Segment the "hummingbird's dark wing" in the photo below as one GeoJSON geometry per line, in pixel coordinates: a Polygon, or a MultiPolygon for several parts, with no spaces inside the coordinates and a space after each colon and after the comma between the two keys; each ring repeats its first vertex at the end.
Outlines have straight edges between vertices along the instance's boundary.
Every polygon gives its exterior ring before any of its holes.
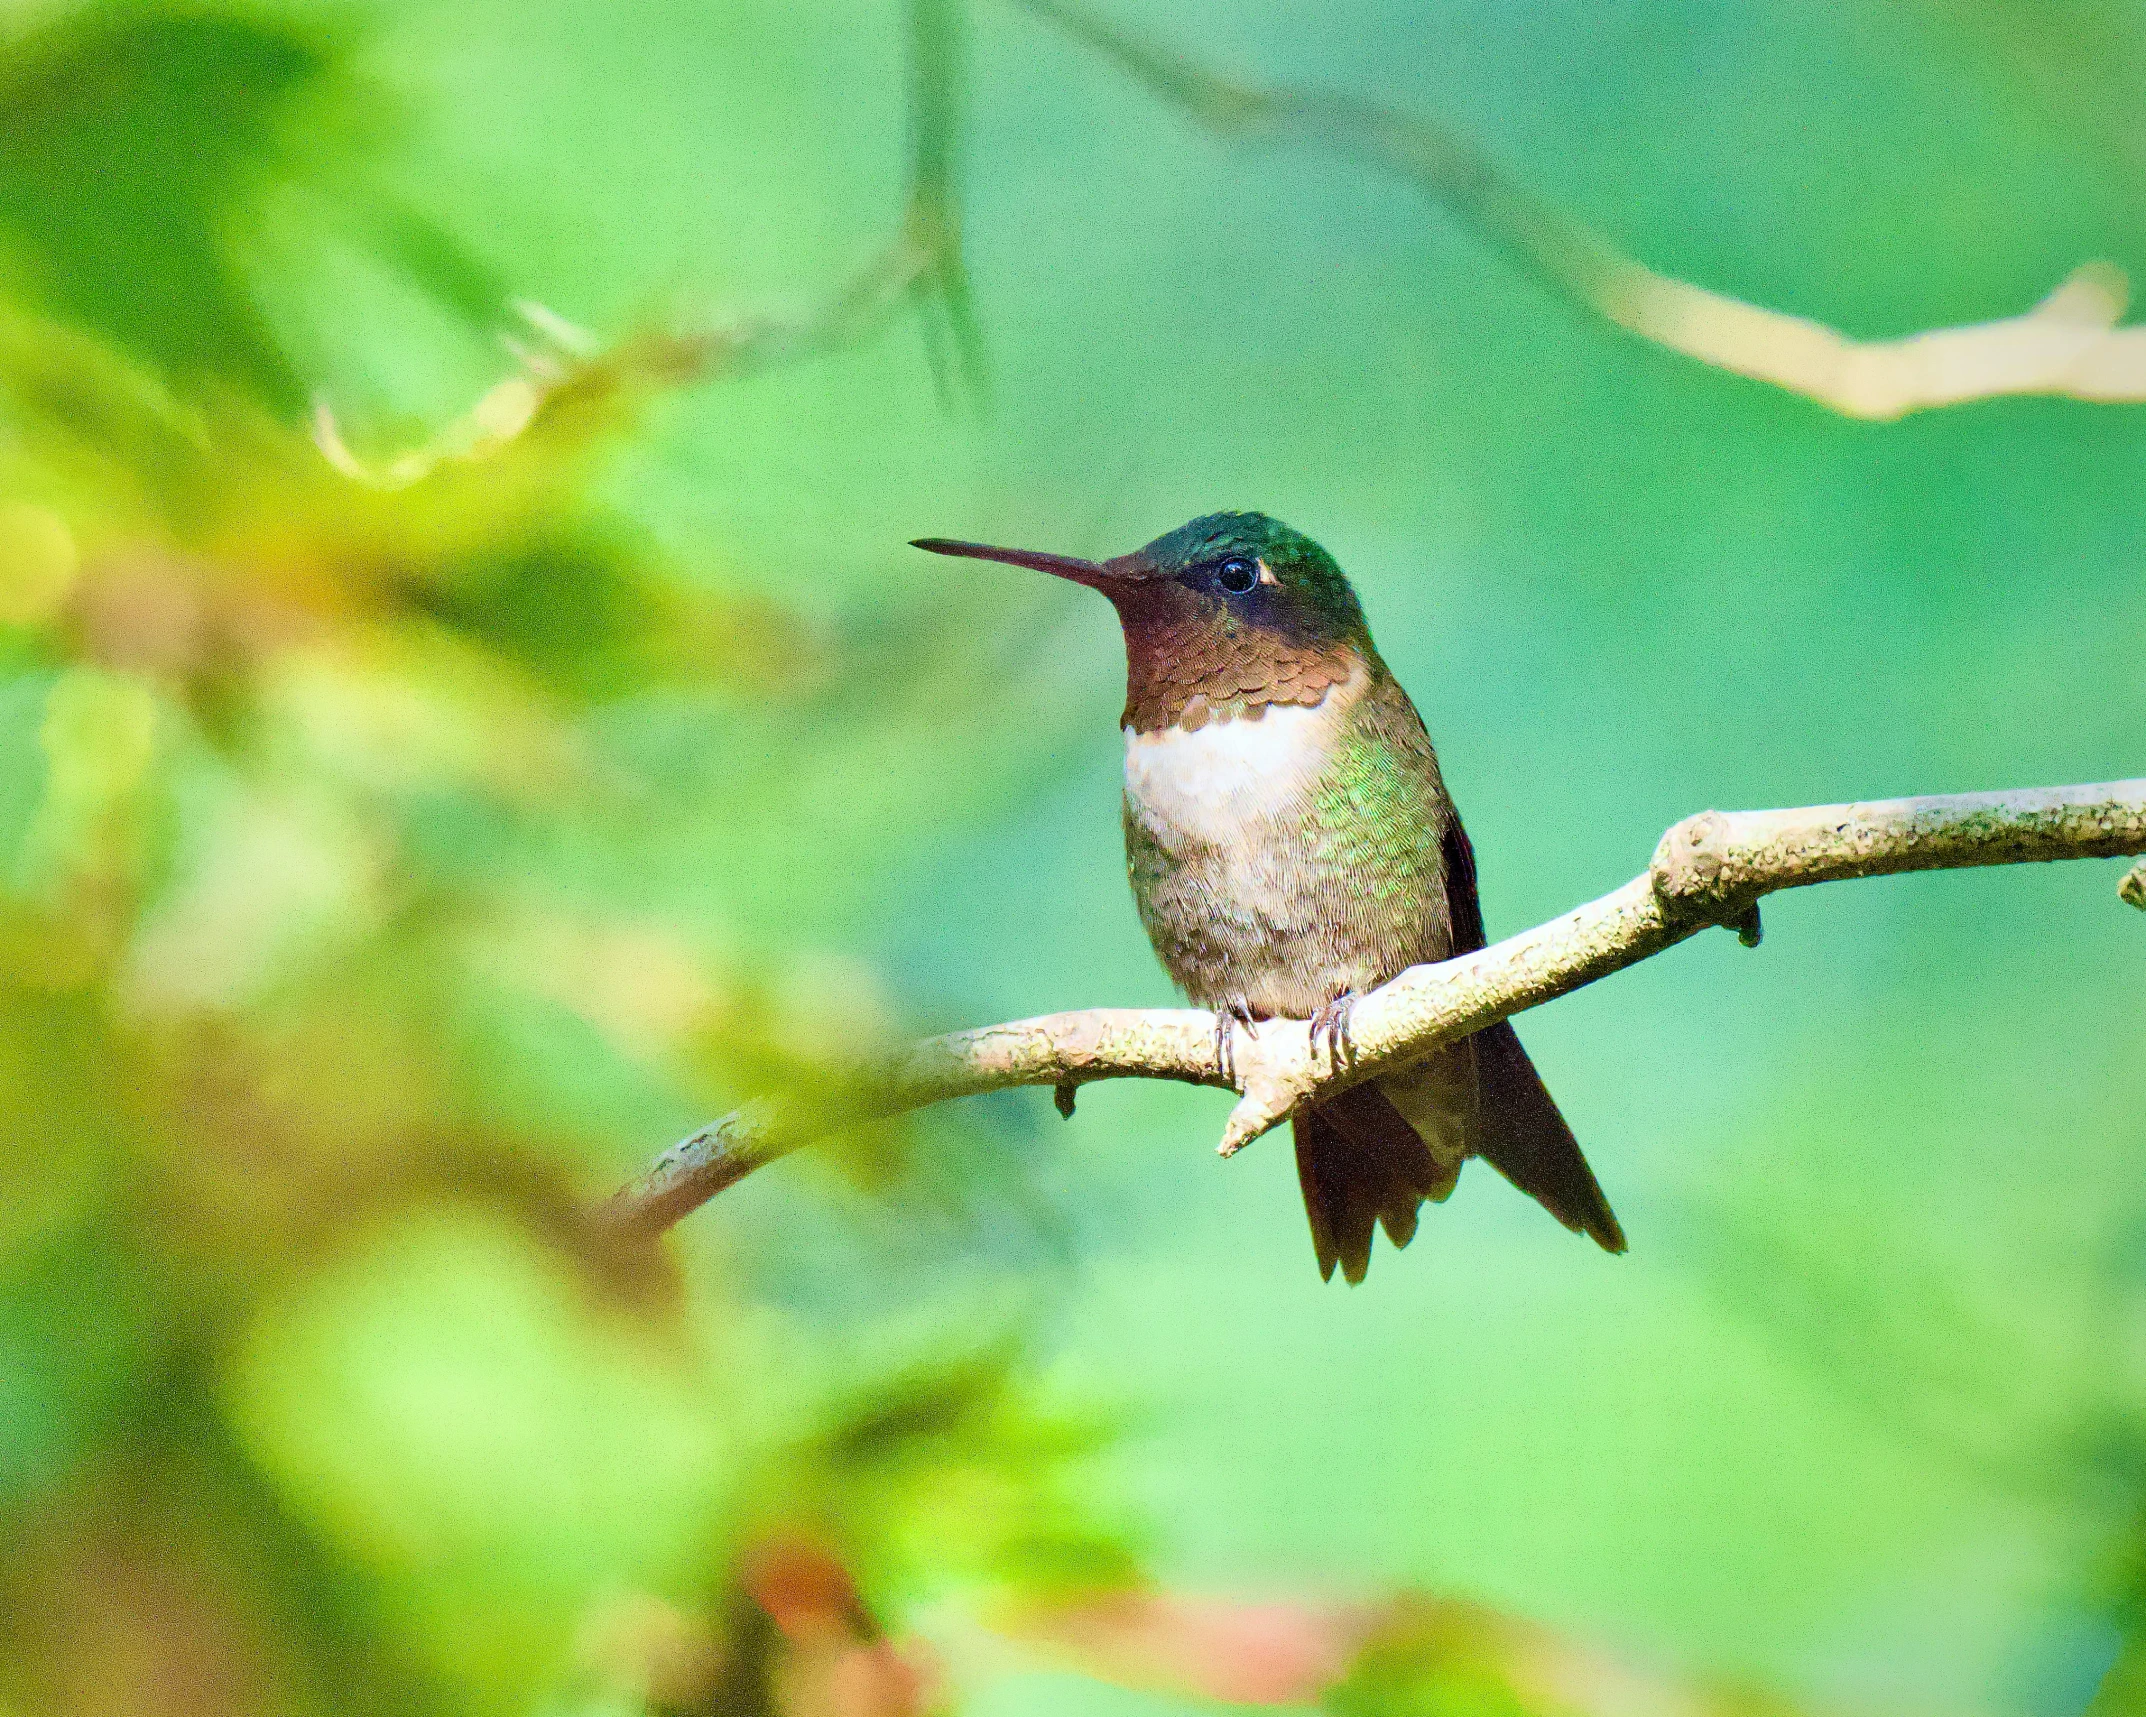
{"type": "MultiPolygon", "coordinates": [[[[1572,1230],[1586,1233],[1612,1254],[1626,1251],[1626,1239],[1574,1136],[1540,1078],[1509,1020],[1484,1029],[1465,1042],[1474,1050],[1478,1088],[1477,1124],[1470,1147],[1572,1230]]],[[[1472,847],[1458,816],[1449,806],[1443,849],[1453,955],[1472,952],[1486,946],[1472,847]]]]}
{"type": "Polygon", "coordinates": [[[1480,905],[1473,848],[1457,813],[1448,799],[1446,803],[1446,822],[1441,841],[1450,933],[1450,958],[1478,950],[1487,945],[1480,905]]]}
{"type": "MultiPolygon", "coordinates": [[[[1337,1094],[1295,1116],[1296,1164],[1322,1273],[1329,1276],[1338,1262],[1349,1282],[1361,1280],[1379,1224],[1398,1248],[1414,1234],[1419,1202],[1449,1194],[1464,1155],[1480,1155],[1564,1224],[1613,1251],[1625,1250],[1625,1238],[1573,1137],[1509,1023],[1501,1022],[1412,1066],[1337,1094]]],[[[1414,783],[1403,796],[1390,836],[1419,832],[1424,864],[1402,883],[1416,885],[1416,911],[1385,921],[1394,939],[1373,961],[1380,982],[1410,964],[1437,962],[1484,947],[1486,939],[1471,845],[1445,790],[1433,748],[1413,703],[1390,675],[1380,674],[1358,708],[1358,733],[1389,772],[1414,783]]],[[[1397,880],[1385,872],[1357,883],[1397,880]]]]}

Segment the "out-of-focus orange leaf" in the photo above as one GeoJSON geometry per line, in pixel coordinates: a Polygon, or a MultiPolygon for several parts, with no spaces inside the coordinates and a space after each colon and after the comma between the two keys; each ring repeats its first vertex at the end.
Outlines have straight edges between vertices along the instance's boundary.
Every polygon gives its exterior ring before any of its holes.
{"type": "Polygon", "coordinates": [[[1073,1602],[1025,1608],[1000,1620],[1002,1630],[1069,1662],[1086,1673],[1114,1684],[1254,1706],[1298,1705],[1315,1700],[1342,1676],[1383,1615],[1379,1607],[1281,1600],[1260,1602],[1129,1590],[1073,1602]]]}
{"type": "Polygon", "coordinates": [[[994,1620],[998,1631],[1102,1681],[1145,1690],[1257,1707],[1319,1705],[1340,1717],[1407,1717],[1430,1711],[1583,1717],[1785,1717],[1796,1708],[1754,1689],[1679,1676],[1631,1662],[1586,1642],[1469,1600],[1404,1593],[1375,1604],[1304,1600],[1257,1601],[1132,1591],[1001,1612],[994,1620]]]}
{"type": "Polygon", "coordinates": [[[933,1675],[915,1646],[900,1646],[883,1635],[846,1568],[832,1555],[807,1541],[773,1540],[749,1555],[741,1574],[741,1589],[773,1624],[782,1642],[768,1665],[767,1684],[783,1717],[921,1717],[934,1707],[933,1675]]]}

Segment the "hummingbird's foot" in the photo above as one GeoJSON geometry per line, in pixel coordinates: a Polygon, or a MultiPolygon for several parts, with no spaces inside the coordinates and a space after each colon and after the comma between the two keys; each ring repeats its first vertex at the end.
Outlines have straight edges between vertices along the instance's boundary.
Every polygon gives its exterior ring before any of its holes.
{"type": "Polygon", "coordinates": [[[1343,1063],[1354,1060],[1355,1054],[1350,1029],[1350,1018],[1359,993],[1352,989],[1343,991],[1332,998],[1313,1015],[1308,1028],[1309,1052],[1313,1060],[1317,1060],[1321,1035],[1327,1039],[1329,1071],[1338,1071],[1343,1063]]]}
{"type": "Polygon", "coordinates": [[[1240,1023],[1255,1037],[1254,1016],[1249,1006],[1241,1000],[1233,1000],[1216,1011],[1215,1042],[1216,1066],[1221,1078],[1234,1087],[1237,1082],[1234,1053],[1234,1027],[1240,1023]]]}

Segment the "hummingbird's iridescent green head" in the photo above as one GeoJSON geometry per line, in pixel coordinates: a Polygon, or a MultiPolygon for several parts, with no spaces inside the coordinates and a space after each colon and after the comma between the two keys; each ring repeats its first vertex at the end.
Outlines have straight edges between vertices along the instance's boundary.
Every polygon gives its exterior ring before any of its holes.
{"type": "Polygon", "coordinates": [[[1128,619],[1183,613],[1189,607],[1209,613],[1218,624],[1241,630],[1279,630],[1304,643],[1349,640],[1364,631],[1363,614],[1352,587],[1331,555],[1315,542],[1280,521],[1257,512],[1222,512],[1199,517],[1128,554],[1103,561],[934,538],[918,539],[913,546],[944,554],[1002,561],[1046,571],[1104,591],[1128,619]],[[1176,587],[1167,596],[1159,586],[1176,587]]]}
{"type": "Polygon", "coordinates": [[[939,539],[920,539],[913,545],[943,554],[1002,561],[1052,573],[1100,590],[1116,607],[1126,637],[1129,672],[1125,723],[1140,731],[1181,722],[1190,708],[1197,718],[1256,713],[1273,703],[1313,703],[1358,664],[1375,671],[1377,661],[1358,598],[1333,557],[1314,541],[1263,513],[1229,512],[1204,515],[1129,554],[1102,561],[939,539]]]}

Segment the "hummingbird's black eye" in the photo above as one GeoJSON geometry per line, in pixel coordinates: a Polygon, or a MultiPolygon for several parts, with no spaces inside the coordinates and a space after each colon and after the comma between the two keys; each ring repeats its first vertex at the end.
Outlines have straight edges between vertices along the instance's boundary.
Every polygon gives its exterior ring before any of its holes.
{"type": "Polygon", "coordinates": [[[1216,581],[1221,589],[1232,594],[1243,594],[1252,590],[1259,580],[1259,569],[1253,561],[1242,557],[1231,557],[1220,562],[1216,569],[1216,581]]]}

